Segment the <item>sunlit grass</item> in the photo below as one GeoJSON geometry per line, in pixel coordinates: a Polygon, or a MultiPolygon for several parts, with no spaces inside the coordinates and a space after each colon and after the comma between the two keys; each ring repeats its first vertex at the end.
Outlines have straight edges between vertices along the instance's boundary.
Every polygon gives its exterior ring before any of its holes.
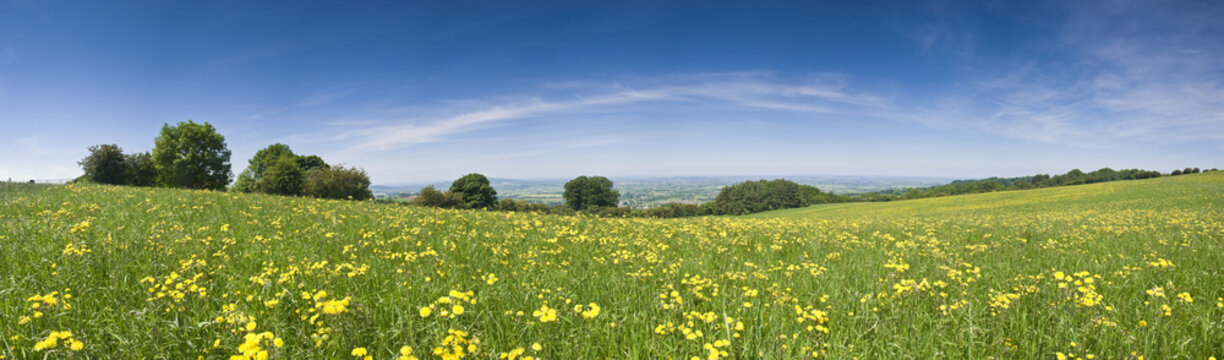
{"type": "Polygon", "coordinates": [[[284,359],[318,358],[431,359],[444,355],[483,359],[533,356],[553,359],[754,358],[1056,358],[1207,358],[1224,352],[1224,174],[1210,174],[886,203],[834,205],[759,215],[786,218],[614,219],[432,209],[352,202],[128,187],[1,185],[0,190],[0,357],[13,358],[229,358],[238,354],[284,359]]]}

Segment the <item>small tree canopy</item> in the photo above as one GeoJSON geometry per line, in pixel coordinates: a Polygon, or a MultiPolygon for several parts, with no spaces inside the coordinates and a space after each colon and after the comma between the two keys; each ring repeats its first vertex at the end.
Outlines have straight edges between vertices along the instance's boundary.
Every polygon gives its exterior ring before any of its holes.
{"type": "Polygon", "coordinates": [[[157,170],[151,154],[148,152],[140,152],[126,155],[126,162],[128,173],[128,184],[136,186],[154,186],[157,182],[157,170]]]}
{"type": "Polygon", "coordinates": [[[189,120],[172,126],[164,124],[159,135],[155,140],[155,145],[152,156],[158,172],[158,183],[163,186],[198,189],[224,190],[231,180],[230,163],[230,150],[226,147],[225,138],[208,122],[201,124],[189,120]]]}
{"type": "Polygon", "coordinates": [[[619,192],[613,189],[613,185],[612,181],[602,176],[580,176],[564,184],[565,190],[563,196],[565,200],[565,205],[576,210],[580,210],[603,207],[613,207],[619,205],[619,192]]]}
{"type": "Polygon", "coordinates": [[[463,176],[452,183],[450,187],[450,192],[462,199],[465,208],[485,208],[492,207],[497,201],[495,189],[490,184],[488,178],[481,174],[475,173],[471,173],[463,176]]]}
{"type": "Polygon", "coordinates": [[[327,166],[329,165],[325,163],[322,158],[316,155],[310,155],[306,156],[298,156],[296,160],[299,166],[303,171],[308,172],[312,170],[329,167],[327,166]]]}
{"type": "Polygon", "coordinates": [[[262,175],[256,182],[255,187],[257,191],[270,194],[294,196],[303,194],[304,173],[299,166],[294,155],[286,154],[272,161],[270,165],[265,168],[262,175]]]}
{"type": "Polygon", "coordinates": [[[337,199],[367,200],[373,197],[369,188],[370,182],[369,178],[365,171],[355,167],[347,168],[340,165],[316,169],[307,173],[303,189],[304,195],[322,198],[337,199]]]}
{"type": "Polygon", "coordinates": [[[266,170],[275,162],[283,157],[290,157],[296,159],[297,155],[293,153],[289,146],[281,143],[275,143],[260,150],[249,160],[247,168],[240,173],[231,190],[239,192],[249,192],[258,191],[256,185],[266,170]]]}
{"type": "Polygon", "coordinates": [[[84,178],[95,183],[120,185],[127,184],[128,180],[128,170],[126,162],[126,158],[121,148],[114,144],[102,144],[89,147],[90,154],[77,163],[85,170],[84,178]]]}

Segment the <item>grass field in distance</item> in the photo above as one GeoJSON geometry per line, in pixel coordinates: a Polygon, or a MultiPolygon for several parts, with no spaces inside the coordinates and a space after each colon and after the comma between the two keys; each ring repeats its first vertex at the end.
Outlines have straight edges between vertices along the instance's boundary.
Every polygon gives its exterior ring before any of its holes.
{"type": "Polygon", "coordinates": [[[0,358],[205,359],[413,359],[691,359],[893,358],[1108,359],[1201,359],[1224,356],[1224,172],[1196,175],[883,203],[838,204],[758,214],[750,218],[614,219],[435,209],[368,203],[180,190],[81,185],[54,186],[0,185],[0,358]]]}

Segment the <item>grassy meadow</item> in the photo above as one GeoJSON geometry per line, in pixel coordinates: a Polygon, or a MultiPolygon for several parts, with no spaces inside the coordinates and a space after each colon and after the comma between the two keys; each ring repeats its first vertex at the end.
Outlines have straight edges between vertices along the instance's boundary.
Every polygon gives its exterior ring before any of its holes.
{"type": "Polygon", "coordinates": [[[1153,179],[881,203],[837,204],[735,217],[664,220],[577,217],[437,209],[356,202],[180,190],[84,185],[0,184],[0,359],[307,359],[797,359],[801,358],[1200,359],[1224,356],[1224,172],[1153,179]]]}

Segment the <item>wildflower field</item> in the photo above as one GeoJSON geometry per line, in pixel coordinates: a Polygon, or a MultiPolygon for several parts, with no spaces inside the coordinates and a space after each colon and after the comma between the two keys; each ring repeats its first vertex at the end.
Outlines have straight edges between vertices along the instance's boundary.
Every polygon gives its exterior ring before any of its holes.
{"type": "Polygon", "coordinates": [[[1224,172],[1197,175],[884,203],[840,204],[760,214],[753,218],[619,219],[431,209],[394,205],[197,191],[85,185],[0,185],[0,359],[207,359],[758,359],[840,358],[1199,359],[1224,356],[1224,172]]]}

